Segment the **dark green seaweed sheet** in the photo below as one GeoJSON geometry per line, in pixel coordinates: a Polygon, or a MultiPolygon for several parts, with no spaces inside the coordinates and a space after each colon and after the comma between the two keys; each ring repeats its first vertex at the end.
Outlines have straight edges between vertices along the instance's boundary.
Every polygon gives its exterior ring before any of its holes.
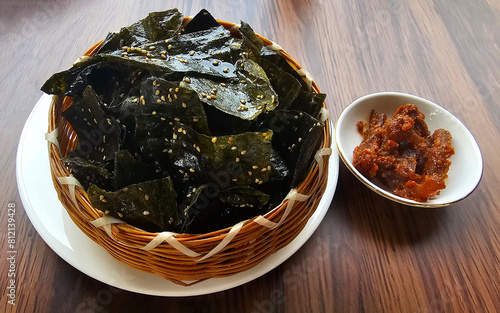
{"type": "Polygon", "coordinates": [[[177,208],[176,193],[170,176],[165,178],[144,182],[137,184],[133,184],[113,192],[106,192],[94,184],[86,191],[93,206],[108,215],[118,218],[139,228],[154,232],[168,230],[173,231],[180,224],[181,218],[177,208]]]}
{"type": "Polygon", "coordinates": [[[209,135],[209,131],[207,122],[207,118],[202,104],[196,93],[179,85],[179,83],[173,83],[157,77],[150,77],[141,83],[141,97],[144,97],[143,100],[138,99],[138,105],[144,117],[151,118],[158,116],[164,117],[164,122],[172,124],[175,122],[180,122],[189,126],[198,132],[209,135]]]}
{"type": "MultiPolygon", "coordinates": [[[[222,26],[218,25],[209,29],[186,33],[182,33],[165,40],[161,40],[156,42],[152,42],[139,46],[140,52],[136,50],[127,52],[129,56],[136,55],[146,56],[150,58],[157,58],[167,60],[175,56],[178,60],[182,59],[189,62],[196,60],[219,60],[227,62],[231,62],[231,51],[230,49],[234,42],[239,40],[232,37],[229,31],[222,26]],[[165,58],[161,57],[165,54],[165,58]]],[[[124,49],[114,52],[122,56],[124,49]]]]}
{"type": "Polygon", "coordinates": [[[71,172],[74,177],[81,183],[84,189],[88,189],[92,185],[97,185],[107,190],[111,190],[114,188],[113,179],[113,174],[109,167],[110,167],[109,163],[99,163],[91,161],[87,158],[76,156],[69,156],[62,159],[63,163],[71,168],[71,172]]]}
{"type": "Polygon", "coordinates": [[[148,42],[152,42],[160,40],[164,40],[173,36],[179,29],[182,24],[183,18],[182,14],[176,9],[173,9],[161,12],[152,12],[145,18],[127,27],[123,28],[117,33],[109,33],[99,50],[98,53],[108,52],[121,49],[124,46],[138,46],[148,42]]]}
{"type": "Polygon", "coordinates": [[[247,186],[231,187],[221,191],[218,185],[213,182],[198,187],[194,187],[190,189],[184,201],[181,205],[181,213],[183,217],[183,222],[182,231],[190,233],[204,233],[217,230],[228,225],[233,225],[241,221],[254,217],[256,213],[261,214],[265,213],[263,209],[270,199],[269,195],[251,187],[247,186]]]}
{"type": "Polygon", "coordinates": [[[291,104],[297,97],[301,91],[302,86],[300,82],[292,75],[288,73],[276,65],[264,59],[260,59],[259,63],[265,71],[270,80],[271,84],[273,88],[277,93],[280,105],[279,106],[280,109],[284,109],[291,105],[291,104]]]}
{"type": "Polygon", "coordinates": [[[221,201],[229,205],[239,208],[243,208],[247,207],[261,209],[269,200],[269,195],[251,187],[247,186],[240,186],[226,189],[220,193],[220,197],[221,201]]]}
{"type": "Polygon", "coordinates": [[[274,136],[273,146],[289,168],[295,169],[293,175],[292,186],[296,186],[305,178],[311,163],[311,158],[314,153],[324,127],[324,124],[319,121],[305,112],[280,110],[280,111],[269,112],[260,127],[273,130],[274,136]]]}
{"type": "Polygon", "coordinates": [[[73,155],[87,158],[96,162],[104,162],[113,158],[115,153],[119,148],[120,142],[121,126],[117,123],[115,118],[111,117],[105,113],[101,107],[100,100],[90,86],[86,88],[82,97],[75,97],[72,106],[62,113],[65,118],[70,122],[74,130],[78,136],[78,144],[77,149],[73,151],[73,155]]]}
{"type": "Polygon", "coordinates": [[[326,94],[322,93],[315,93],[307,91],[301,90],[298,95],[287,109],[290,110],[294,110],[304,112],[308,114],[317,119],[319,119],[320,112],[326,97],[326,94]]]}
{"type": "Polygon", "coordinates": [[[277,95],[272,88],[268,78],[264,71],[257,63],[247,59],[239,59],[236,64],[238,80],[228,81],[222,81],[203,77],[187,76],[183,81],[183,85],[195,91],[203,102],[225,113],[239,118],[245,120],[253,120],[261,113],[272,110],[277,106],[277,95]]]}
{"type": "Polygon", "coordinates": [[[253,30],[249,24],[241,20],[241,22],[239,30],[242,37],[241,49],[244,53],[246,57],[255,61],[259,58],[260,53],[264,44],[262,40],[258,38],[253,30]]]}
{"type": "Polygon", "coordinates": [[[220,26],[220,25],[215,19],[206,9],[202,9],[199,13],[196,14],[193,18],[181,31],[183,34],[188,33],[196,32],[202,30],[206,30],[211,28],[220,26]]]}
{"type": "Polygon", "coordinates": [[[261,184],[269,180],[272,174],[270,158],[272,150],[272,131],[264,132],[252,132],[226,136],[208,136],[198,133],[189,127],[178,122],[174,127],[174,135],[172,141],[172,151],[170,156],[174,169],[173,175],[186,182],[198,182],[205,183],[214,181],[219,177],[225,177],[226,182],[224,187],[231,185],[256,185],[261,184]]]}
{"type": "Polygon", "coordinates": [[[130,185],[150,180],[157,177],[159,178],[154,165],[143,162],[136,156],[134,156],[127,150],[121,150],[116,152],[114,162],[114,190],[118,190],[130,185]]]}

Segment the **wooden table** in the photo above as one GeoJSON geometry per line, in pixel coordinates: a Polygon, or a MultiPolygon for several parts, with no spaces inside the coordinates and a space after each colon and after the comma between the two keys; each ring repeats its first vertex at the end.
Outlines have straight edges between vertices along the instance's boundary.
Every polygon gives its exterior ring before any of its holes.
{"type": "Polygon", "coordinates": [[[500,312],[500,173],[500,157],[498,143],[500,126],[500,2],[484,0],[437,0],[399,1],[377,0],[173,1],[121,1],[3,0],[0,4],[0,148],[2,245],[0,251],[1,311],[14,312],[311,312],[500,312]],[[420,209],[395,204],[373,193],[356,180],[342,163],[335,196],[326,217],[307,243],[283,264],[265,275],[239,287],[203,296],[173,298],[142,295],[114,288],[91,278],[73,268],[48,247],[35,230],[23,209],[16,184],[15,161],[17,147],[22,128],[30,112],[41,95],[40,86],[53,73],[67,68],[84,51],[107,34],[146,16],[148,12],[176,7],[186,15],[195,15],[203,6],[222,20],[237,22],[243,20],[251,24],[257,32],[277,42],[311,73],[322,91],[328,95],[327,104],[334,120],[353,99],[377,91],[398,91],[412,93],[434,101],[453,113],[470,129],[481,147],[484,163],[484,173],[479,187],[465,200],[442,209],[420,209]],[[15,306],[8,303],[11,263],[8,259],[8,207],[16,207],[15,306]]]}

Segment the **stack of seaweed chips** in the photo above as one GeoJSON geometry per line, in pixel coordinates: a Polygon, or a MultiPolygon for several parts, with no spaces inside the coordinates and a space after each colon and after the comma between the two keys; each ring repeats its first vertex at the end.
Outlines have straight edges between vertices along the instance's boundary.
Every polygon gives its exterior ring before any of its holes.
{"type": "Polygon", "coordinates": [[[248,24],[242,22],[238,34],[233,34],[222,26],[204,9],[184,26],[183,17],[176,9],[152,13],[144,19],[115,33],[109,34],[95,55],[77,63],[70,69],[53,75],[41,88],[46,93],[73,97],[73,105],[62,113],[78,136],[77,146],[63,160],[87,192],[92,205],[107,215],[118,218],[129,224],[150,232],[171,231],[181,233],[205,233],[231,226],[240,221],[264,214],[280,203],[289,191],[303,180],[309,169],[324,127],[318,118],[326,95],[309,91],[301,78],[280,54],[267,49],[248,24]]]}

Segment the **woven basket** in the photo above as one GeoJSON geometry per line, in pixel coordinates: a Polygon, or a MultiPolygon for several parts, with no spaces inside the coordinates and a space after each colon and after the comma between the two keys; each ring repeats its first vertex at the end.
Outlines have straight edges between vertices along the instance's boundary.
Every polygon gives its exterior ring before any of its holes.
{"type": "MultiPolygon", "coordinates": [[[[85,191],[74,178],[61,160],[70,151],[75,148],[77,137],[70,124],[60,114],[72,104],[72,97],[55,96],[50,108],[47,140],[52,143],[49,147],[49,156],[52,179],[59,198],[72,220],[90,238],[105,249],[115,258],[139,270],[156,274],[177,284],[186,286],[211,278],[230,276],[251,268],[290,243],[302,230],[318,206],[327,184],[328,158],[331,151],[331,131],[328,122],[323,132],[319,149],[312,166],[306,178],[297,188],[292,190],[281,204],[263,216],[259,216],[222,230],[197,235],[168,233],[150,233],[109,217],[103,217],[103,213],[92,206],[85,191]]],[[[313,92],[319,92],[318,87],[311,78],[290,55],[273,42],[257,34],[268,48],[280,52],[288,62],[304,79],[313,92]]],[[[238,25],[222,21],[217,21],[232,32],[237,32],[238,25]]],[[[96,53],[102,42],[100,42],[86,52],[83,56],[90,56],[96,53]]],[[[186,17],[184,21],[188,22],[190,18],[186,17]]]]}

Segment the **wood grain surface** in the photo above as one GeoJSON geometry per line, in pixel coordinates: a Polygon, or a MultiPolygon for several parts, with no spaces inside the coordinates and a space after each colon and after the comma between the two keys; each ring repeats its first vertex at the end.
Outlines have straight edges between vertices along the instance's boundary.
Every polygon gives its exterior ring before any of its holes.
{"type": "Polygon", "coordinates": [[[0,233],[0,312],[430,312],[500,312],[500,151],[498,143],[500,125],[500,2],[491,0],[361,0],[187,1],[1,0],[0,5],[0,233]],[[334,120],[353,99],[377,91],[397,91],[415,94],[438,103],[458,117],[473,133],[482,151],[484,166],[482,181],[476,190],[465,200],[442,209],[418,209],[393,203],[369,191],[341,164],[338,186],[329,210],[319,228],[302,248],[283,264],[265,275],[239,287],[209,295],[176,298],[147,296],[117,289],[86,276],[68,264],[49,248],[33,227],[24,210],[18,193],[15,171],[15,158],[20,135],[26,119],[41,95],[40,87],[52,73],[66,69],[89,47],[107,34],[146,16],[151,11],[176,7],[186,15],[194,15],[203,7],[220,19],[232,22],[246,21],[259,33],[278,43],[312,74],[320,89],[327,94],[327,104],[334,120]],[[16,206],[15,306],[8,303],[9,270],[7,225],[9,204],[16,206]]]}

